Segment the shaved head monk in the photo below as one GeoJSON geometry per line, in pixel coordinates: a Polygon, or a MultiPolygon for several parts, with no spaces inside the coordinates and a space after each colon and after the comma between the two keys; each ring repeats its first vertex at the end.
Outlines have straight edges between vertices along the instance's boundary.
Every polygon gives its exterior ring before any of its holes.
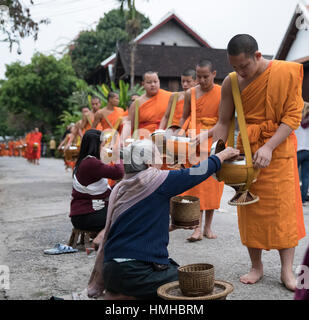
{"type": "MultiPolygon", "coordinates": [[[[186,120],[191,114],[192,107],[196,109],[196,123],[192,123],[190,119],[190,128],[196,128],[196,134],[199,134],[201,129],[210,129],[217,123],[221,92],[221,87],[214,83],[216,72],[211,61],[205,59],[199,62],[196,67],[196,77],[198,85],[186,91],[182,118],[179,122],[182,127],[186,120]]],[[[203,235],[210,239],[214,239],[217,237],[212,231],[211,226],[213,218],[214,210],[219,208],[224,184],[217,181],[212,177],[210,177],[202,183],[187,191],[186,191],[185,195],[197,196],[200,200],[200,209],[201,211],[199,227],[195,229],[194,233],[186,240],[191,241],[203,240],[203,235]],[[203,232],[202,230],[202,215],[205,210],[205,224],[203,232]]],[[[211,137],[204,148],[204,154],[209,154],[212,142],[211,137]]]]}
{"type": "Polygon", "coordinates": [[[163,117],[160,123],[159,129],[165,129],[171,126],[179,126],[180,118],[181,120],[183,110],[185,93],[187,90],[196,85],[196,71],[192,69],[186,69],[181,75],[181,85],[184,91],[173,93],[170,98],[167,108],[163,117]]]}
{"type": "Polygon", "coordinates": [[[117,130],[120,129],[120,126],[122,122],[122,118],[124,117],[125,112],[122,108],[118,107],[119,103],[119,95],[115,92],[109,92],[107,99],[107,105],[102,109],[97,112],[96,112],[93,124],[92,123],[92,128],[95,129],[100,122],[102,128],[99,130],[113,129],[117,130]]]}
{"type": "Polygon", "coordinates": [[[138,129],[143,129],[147,130],[144,136],[146,136],[154,131],[159,128],[160,122],[165,113],[170,97],[172,93],[164,90],[160,88],[160,81],[157,73],[152,71],[147,71],[143,76],[143,85],[146,92],[141,96],[136,99],[131,105],[129,109],[129,118],[131,121],[131,128],[132,132],[138,129]]]}
{"type": "MultiPolygon", "coordinates": [[[[261,169],[256,182],[251,185],[250,190],[261,198],[258,202],[244,206],[238,206],[238,219],[241,241],[248,249],[252,265],[251,270],[240,278],[241,282],[249,284],[257,282],[263,275],[262,250],[278,249],[280,255],[281,263],[281,280],[288,289],[295,290],[296,282],[292,269],[295,249],[299,240],[305,236],[304,221],[301,200],[297,167],[296,148],[296,139],[293,130],[297,129],[301,121],[303,104],[302,95],[303,65],[292,62],[265,59],[259,51],[257,42],[252,36],[245,34],[239,34],[232,38],[228,45],[228,59],[236,73],[241,96],[254,165],[261,169]]],[[[220,139],[227,140],[230,123],[235,109],[232,92],[230,75],[223,81],[221,103],[218,124],[207,133],[213,137],[213,141],[220,139]]],[[[238,138],[238,149],[243,150],[241,139],[238,138]]]]}

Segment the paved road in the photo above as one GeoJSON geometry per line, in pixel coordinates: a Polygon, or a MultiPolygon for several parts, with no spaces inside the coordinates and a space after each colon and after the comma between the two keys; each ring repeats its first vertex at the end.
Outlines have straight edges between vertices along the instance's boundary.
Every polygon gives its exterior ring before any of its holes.
{"type": "MultiPolygon", "coordinates": [[[[0,161],[0,265],[7,265],[10,269],[10,290],[0,291],[0,299],[47,299],[52,296],[62,296],[81,291],[85,288],[95,259],[94,255],[87,256],[83,250],[73,254],[54,256],[43,255],[43,250],[51,247],[57,242],[66,243],[70,235],[72,226],[68,217],[71,188],[71,177],[70,172],[65,172],[62,160],[48,159],[41,159],[41,166],[31,165],[21,158],[14,158],[2,157],[0,161]]],[[[254,285],[245,285],[239,282],[239,277],[248,271],[250,264],[246,248],[241,244],[238,231],[236,209],[228,205],[227,201],[234,193],[231,188],[225,187],[220,209],[215,214],[213,228],[218,237],[214,240],[204,239],[198,242],[190,243],[185,240],[192,232],[188,230],[177,230],[170,233],[169,255],[181,265],[201,262],[212,263],[215,267],[215,278],[231,282],[234,286],[234,292],[227,297],[232,300],[276,300],[293,299],[293,294],[284,288],[280,283],[280,260],[277,250],[263,252],[264,270],[265,275],[261,281],[254,285]]],[[[300,241],[296,251],[294,268],[301,263],[306,248],[309,243],[309,236],[300,241]]],[[[309,225],[309,208],[305,207],[304,212],[305,222],[307,230],[309,225]]]]}

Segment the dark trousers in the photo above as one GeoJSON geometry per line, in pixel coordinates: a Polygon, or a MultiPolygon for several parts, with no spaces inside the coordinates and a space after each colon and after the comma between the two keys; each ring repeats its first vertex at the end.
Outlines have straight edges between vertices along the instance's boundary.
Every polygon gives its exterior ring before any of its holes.
{"type": "Polygon", "coordinates": [[[50,149],[51,155],[53,157],[55,157],[55,150],[54,149],[50,149]]]}
{"type": "Polygon", "coordinates": [[[180,266],[170,258],[171,264],[167,265],[167,268],[163,270],[159,270],[153,263],[134,260],[125,262],[108,261],[103,264],[103,277],[106,290],[116,294],[122,294],[135,297],[138,299],[158,299],[157,290],[160,286],[170,282],[178,280],[178,273],[177,268],[180,266]]]}
{"type": "Polygon", "coordinates": [[[107,211],[107,207],[104,207],[104,208],[93,213],[86,214],[73,216],[71,217],[71,221],[74,227],[74,228],[82,230],[92,231],[99,232],[103,229],[104,229],[106,222],[107,211]]]}
{"type": "Polygon", "coordinates": [[[301,171],[300,176],[302,182],[301,191],[302,203],[306,202],[306,200],[309,184],[309,151],[307,150],[302,150],[297,152],[298,167],[301,167],[301,171]]]}

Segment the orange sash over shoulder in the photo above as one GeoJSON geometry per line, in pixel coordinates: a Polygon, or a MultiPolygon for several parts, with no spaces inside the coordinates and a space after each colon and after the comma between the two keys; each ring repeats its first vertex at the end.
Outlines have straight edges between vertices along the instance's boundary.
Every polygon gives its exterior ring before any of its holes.
{"type": "Polygon", "coordinates": [[[182,116],[184,103],[184,100],[178,100],[175,107],[175,111],[173,117],[172,124],[170,125],[175,126],[179,126],[179,123],[182,116]]]}
{"type": "MultiPolygon", "coordinates": [[[[196,134],[199,134],[201,129],[210,129],[217,123],[218,119],[218,113],[221,96],[221,87],[218,85],[214,85],[213,89],[206,93],[196,101],[196,134]]],[[[200,201],[200,210],[211,210],[220,208],[220,203],[223,191],[224,183],[222,182],[220,183],[212,177],[210,177],[200,184],[189,190],[184,193],[184,195],[189,195],[199,197],[200,201]]],[[[191,110],[194,102],[192,96],[195,95],[195,88],[191,88],[191,110]]],[[[212,138],[209,138],[206,152],[210,151],[212,140],[212,138]]],[[[191,121],[190,123],[190,127],[192,130],[195,126],[191,121]]]]}
{"type": "Polygon", "coordinates": [[[143,128],[148,130],[151,133],[158,129],[161,120],[165,113],[170,97],[172,93],[164,90],[163,89],[159,89],[158,93],[153,97],[149,99],[141,105],[139,107],[139,129],[143,128]]]}
{"type": "MultiPolygon", "coordinates": [[[[299,240],[305,236],[305,231],[298,176],[296,152],[296,139],[294,132],[273,151],[271,164],[266,168],[261,170],[256,182],[251,185],[250,190],[261,198],[258,202],[250,205],[238,207],[238,218],[240,234],[242,243],[248,247],[264,249],[278,249],[291,248],[297,246],[299,240]]],[[[285,123],[293,129],[297,128],[300,124],[303,105],[302,90],[303,66],[297,63],[274,60],[269,68],[268,68],[242,91],[241,95],[250,143],[253,154],[274,135],[281,123],[285,123]]],[[[240,136],[238,138],[238,147],[242,148],[240,136]]]]}
{"type": "Polygon", "coordinates": [[[102,130],[109,129],[111,129],[111,125],[114,128],[116,124],[118,124],[117,127],[120,128],[121,119],[125,116],[125,112],[122,108],[118,107],[114,107],[114,111],[111,113],[106,117],[108,121],[103,117],[101,118],[101,122],[102,130]]]}

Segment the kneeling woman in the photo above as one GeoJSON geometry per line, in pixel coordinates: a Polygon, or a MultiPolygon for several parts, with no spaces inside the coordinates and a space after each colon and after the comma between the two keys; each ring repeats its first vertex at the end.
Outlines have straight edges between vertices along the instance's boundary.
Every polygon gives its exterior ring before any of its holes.
{"type": "Polygon", "coordinates": [[[111,188],[108,183],[108,179],[118,180],[123,177],[124,171],[122,164],[110,165],[104,164],[100,159],[100,152],[104,145],[100,142],[101,131],[92,129],[84,134],[81,144],[80,153],[73,172],[73,185],[71,205],[70,216],[73,226],[78,229],[87,230],[97,232],[101,231],[105,227],[108,204],[108,200],[111,192],[111,188]]]}
{"type": "Polygon", "coordinates": [[[200,163],[199,174],[193,175],[191,169],[164,171],[151,166],[153,155],[155,155],[155,163],[160,163],[157,148],[148,140],[137,140],[123,150],[125,174],[124,179],[116,185],[111,193],[104,238],[100,245],[95,264],[88,286],[88,293],[89,297],[100,296],[106,290],[105,299],[153,299],[157,298],[156,292],[158,287],[169,282],[178,280],[177,264],[169,258],[167,247],[169,242],[169,206],[171,197],[178,195],[200,183],[221,168],[221,163],[225,160],[237,156],[239,151],[230,147],[200,163]]]}

